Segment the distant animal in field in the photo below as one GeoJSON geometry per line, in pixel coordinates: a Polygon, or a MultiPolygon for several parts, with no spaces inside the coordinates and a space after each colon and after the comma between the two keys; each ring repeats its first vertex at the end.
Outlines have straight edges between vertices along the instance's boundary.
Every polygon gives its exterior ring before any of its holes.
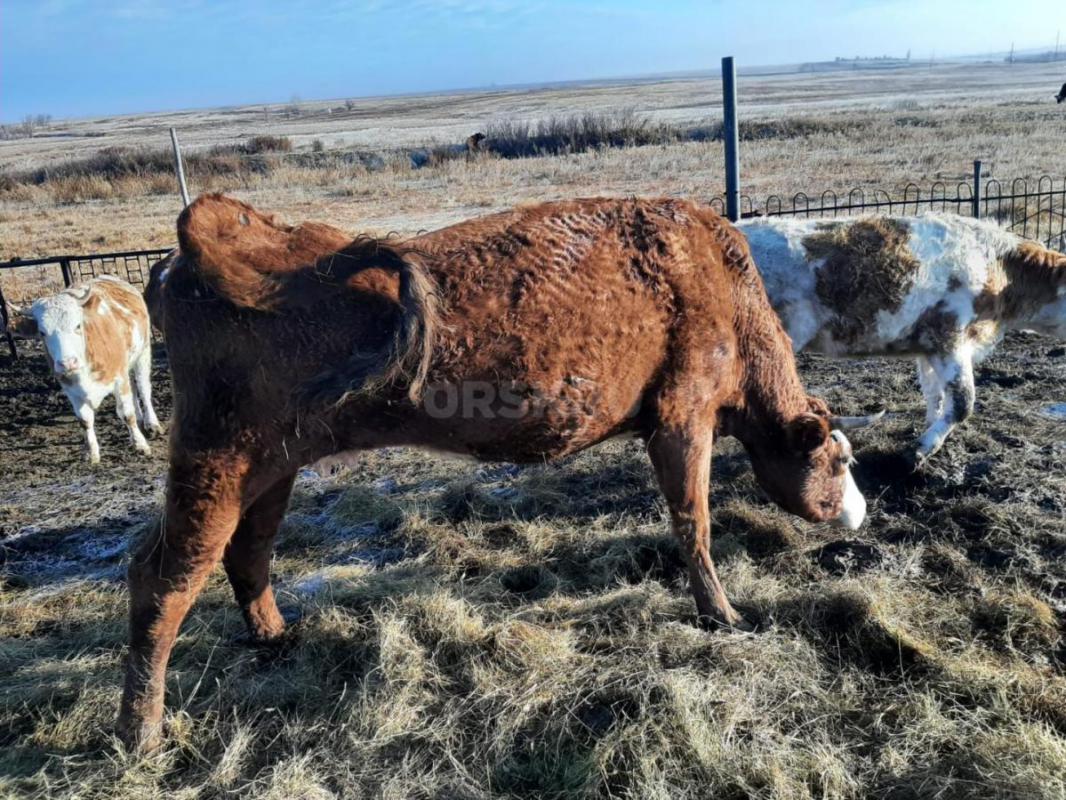
{"type": "Polygon", "coordinates": [[[178,628],[213,566],[222,559],[254,640],[273,641],[284,631],[269,579],[272,544],[299,468],[331,454],[391,446],[424,446],[490,460],[542,463],[621,435],[643,437],[680,541],[700,619],[738,627],[748,625],[729,602],[711,561],[709,495],[711,456],[715,436],[736,436],[748,451],[757,481],[776,503],[805,519],[859,527],[867,507],[850,474],[851,447],[843,433],[831,430],[827,407],[804,392],[788,342],[738,231],[711,211],[680,200],[583,200],[549,203],[476,219],[401,243],[351,237],[324,225],[285,226],[235,200],[209,194],[188,207],[178,219],[179,254],[153,268],[147,295],[153,317],[163,329],[181,421],[173,434],[165,513],[130,562],[131,644],[118,730],[129,744],[155,742],[162,710],[165,668],[178,628]]]}
{"type": "Polygon", "coordinates": [[[1059,92],[1055,97],[1057,103],[1062,103],[1066,98],[1066,83],[1064,83],[1059,92]]]}
{"type": "Polygon", "coordinates": [[[477,132],[467,138],[466,143],[466,147],[468,155],[472,155],[481,151],[482,147],[482,143],[486,138],[485,133],[477,132]]]}
{"type": "Polygon", "coordinates": [[[974,363],[988,355],[1008,329],[1029,329],[1059,337],[1066,335],[1066,256],[1023,239],[991,222],[946,213],[911,217],[875,217],[822,220],[771,218],[741,222],[770,298],[792,340],[794,349],[846,357],[875,356],[916,356],[919,380],[927,404],[927,426],[914,452],[916,466],[938,451],[954,427],[972,414],[975,399],[974,363]]]}
{"type": "Polygon", "coordinates": [[[110,394],[114,395],[119,418],[126,424],[136,450],[148,455],[150,447],[137,423],[141,422],[150,433],[161,432],[161,427],[151,401],[151,355],[148,311],[141,293],[125,281],[109,276],[102,276],[34,302],[27,312],[15,311],[10,324],[17,335],[41,338],[48,362],[84,430],[88,456],[91,463],[100,463],[100,450],[94,427],[95,415],[103,399],[110,394]]]}

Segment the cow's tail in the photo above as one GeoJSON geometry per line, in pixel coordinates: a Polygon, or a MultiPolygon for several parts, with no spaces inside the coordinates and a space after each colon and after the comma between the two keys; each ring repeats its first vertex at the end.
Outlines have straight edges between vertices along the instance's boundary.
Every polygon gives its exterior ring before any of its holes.
{"type": "Polygon", "coordinates": [[[269,295],[276,300],[275,308],[296,307],[311,309],[326,296],[345,290],[349,279],[368,269],[380,269],[397,275],[400,312],[392,335],[382,348],[369,351],[355,350],[342,366],[328,370],[301,387],[301,397],[314,403],[339,404],[355,394],[371,394],[390,385],[406,383],[408,396],[412,403],[419,405],[423,394],[440,325],[439,295],[435,284],[425,267],[421,255],[414,249],[369,238],[361,238],[351,243],[343,250],[317,262],[314,268],[288,273],[279,278],[279,288],[269,295]]]}
{"type": "Polygon", "coordinates": [[[178,233],[183,262],[189,264],[196,280],[235,306],[267,312],[312,311],[328,299],[350,290],[349,281],[364,270],[377,269],[397,274],[399,313],[394,332],[386,345],[374,352],[355,351],[343,365],[325,372],[301,388],[301,395],[308,401],[339,403],[353,394],[364,394],[406,380],[410,399],[417,404],[423,393],[440,322],[438,291],[417,250],[396,242],[363,236],[353,240],[332,227],[310,223],[296,227],[281,225],[242,202],[215,195],[206,195],[189,206],[178,219],[178,233]],[[292,263],[308,265],[293,268],[292,263]]]}

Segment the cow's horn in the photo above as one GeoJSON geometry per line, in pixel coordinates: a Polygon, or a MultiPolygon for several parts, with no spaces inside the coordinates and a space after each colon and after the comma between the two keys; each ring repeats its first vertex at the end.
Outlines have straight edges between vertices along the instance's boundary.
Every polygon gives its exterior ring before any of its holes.
{"type": "Polygon", "coordinates": [[[845,430],[861,428],[869,426],[877,422],[884,417],[886,410],[883,409],[875,414],[860,416],[830,416],[830,428],[838,430],[845,430]]]}

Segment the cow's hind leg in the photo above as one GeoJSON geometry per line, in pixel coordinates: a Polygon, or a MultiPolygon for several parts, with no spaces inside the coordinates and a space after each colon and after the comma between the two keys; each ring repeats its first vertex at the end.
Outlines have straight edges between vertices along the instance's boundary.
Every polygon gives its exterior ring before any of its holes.
{"type": "Polygon", "coordinates": [[[706,430],[696,434],[669,428],[655,430],[648,443],[648,451],[670,512],[673,530],[680,542],[701,622],[712,622],[731,627],[750,630],[751,626],[732,606],[718,578],[711,554],[709,492],[713,427],[711,422],[706,430]]]}
{"type": "Polygon", "coordinates": [[[972,414],[975,400],[975,390],[972,355],[967,348],[963,347],[947,355],[930,357],[929,362],[941,385],[945,387],[943,403],[938,416],[927,429],[919,441],[916,457],[919,466],[932,455],[937,452],[956,425],[962,422],[972,414]]]}
{"type": "Polygon", "coordinates": [[[158,435],[163,431],[155,411],[152,402],[151,371],[151,345],[146,345],[135,361],[132,372],[138,408],[140,412],[139,417],[149,435],[158,435]]]}
{"type": "Polygon", "coordinates": [[[270,581],[270,565],[274,539],[288,504],[295,476],[289,475],[279,481],[262,494],[243,514],[236,531],[224,553],[224,565],[253,642],[262,643],[277,639],[284,632],[285,622],[277,607],[270,581]]]}
{"type": "Polygon", "coordinates": [[[166,667],[178,630],[212,568],[217,564],[240,519],[247,463],[232,456],[219,454],[171,464],[164,513],[134,554],[128,570],[130,601],[130,641],[124,689],[117,726],[119,734],[128,747],[149,749],[158,743],[163,706],[166,667]]]}
{"type": "Polygon", "coordinates": [[[116,409],[119,419],[124,422],[129,432],[134,448],[138,451],[146,455],[151,453],[149,445],[137,424],[135,403],[128,376],[124,376],[117,384],[114,394],[116,402],[116,409]]]}

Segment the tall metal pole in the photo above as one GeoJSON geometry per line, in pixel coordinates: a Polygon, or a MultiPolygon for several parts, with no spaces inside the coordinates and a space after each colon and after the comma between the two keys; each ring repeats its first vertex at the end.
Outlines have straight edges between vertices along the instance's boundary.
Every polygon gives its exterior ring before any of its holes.
{"type": "Polygon", "coordinates": [[[17,361],[18,357],[18,353],[14,338],[10,329],[10,319],[5,298],[0,287],[0,323],[2,323],[3,331],[12,359],[17,361]]]}
{"type": "Polygon", "coordinates": [[[175,167],[180,189],[184,208],[188,206],[190,202],[189,197],[178,140],[175,128],[171,127],[169,130],[172,143],[175,162],[175,167]]]}
{"type": "Polygon", "coordinates": [[[981,160],[974,160],[974,167],[973,189],[972,208],[972,214],[974,218],[981,218],[980,208],[981,181],[982,173],[982,164],[981,160]]]}
{"type": "Polygon", "coordinates": [[[721,72],[723,87],[723,128],[725,159],[726,197],[726,210],[728,219],[733,222],[738,221],[740,216],[739,205],[740,196],[739,173],[739,145],[738,122],[736,102],[736,74],[734,60],[731,56],[722,58],[721,72]]]}

